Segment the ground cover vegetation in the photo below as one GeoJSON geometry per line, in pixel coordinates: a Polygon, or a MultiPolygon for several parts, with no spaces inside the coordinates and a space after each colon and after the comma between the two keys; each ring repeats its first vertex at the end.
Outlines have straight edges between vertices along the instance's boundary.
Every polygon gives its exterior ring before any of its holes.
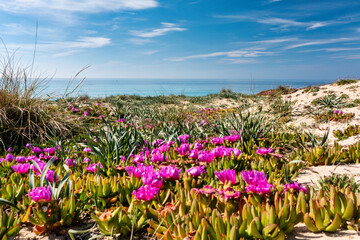
{"type": "MultiPolygon", "coordinates": [[[[146,236],[153,239],[285,239],[297,223],[304,223],[311,232],[332,232],[344,229],[356,230],[360,220],[360,197],[358,185],[344,178],[324,179],[319,183],[322,188],[302,185],[294,180],[304,166],[309,166],[360,163],[360,143],[345,148],[335,143],[332,147],[327,144],[327,134],[319,136],[298,127],[288,127],[284,124],[292,118],[292,101],[281,99],[281,94],[291,93],[296,90],[283,87],[256,95],[243,95],[227,90],[203,97],[171,96],[146,97],[132,96],[114,96],[102,99],[68,96],[51,100],[38,99],[21,83],[27,78],[21,77],[15,78],[4,71],[1,80],[1,138],[2,146],[0,169],[0,237],[6,239],[15,236],[25,228],[31,226],[36,234],[43,235],[54,233],[73,238],[87,239],[108,236],[119,239],[141,239],[146,236]],[[232,101],[229,107],[218,106],[224,99],[232,101]]],[[[324,105],[329,107],[321,121],[347,121],[351,116],[335,108],[344,100],[332,97],[318,101],[322,109],[324,105]]]]}

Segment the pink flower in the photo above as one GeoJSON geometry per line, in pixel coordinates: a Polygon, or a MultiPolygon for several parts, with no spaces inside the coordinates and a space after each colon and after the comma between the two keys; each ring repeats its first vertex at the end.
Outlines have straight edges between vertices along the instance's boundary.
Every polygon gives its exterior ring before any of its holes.
{"type": "Polygon", "coordinates": [[[38,165],[40,169],[40,172],[39,169],[33,164],[32,163],[31,168],[35,173],[37,175],[41,174],[41,173],[46,165],[46,163],[40,160],[34,160],[38,165]]]}
{"type": "Polygon", "coordinates": [[[75,160],[73,159],[67,158],[66,161],[66,165],[69,167],[75,167],[77,164],[75,160]]]}
{"type": "Polygon", "coordinates": [[[51,192],[50,187],[37,187],[39,188],[32,189],[32,190],[28,192],[28,194],[31,198],[33,201],[38,202],[46,202],[50,201],[52,196],[51,192]]]}
{"type": "Polygon", "coordinates": [[[45,175],[46,179],[51,183],[53,183],[54,178],[54,174],[55,174],[55,177],[55,181],[59,181],[59,176],[57,175],[52,170],[48,170],[45,175]]]}
{"type": "MultiPolygon", "coordinates": [[[[155,162],[153,163],[162,162],[164,160],[164,154],[158,153],[157,154],[153,154],[151,158],[151,161],[155,162]]],[[[166,160],[167,160],[167,156],[165,159],[166,160]]]]}
{"type": "Polygon", "coordinates": [[[190,149],[190,145],[186,143],[182,144],[181,143],[180,147],[176,147],[175,150],[179,152],[177,153],[181,156],[186,156],[184,155],[188,154],[188,152],[190,149]]]}
{"type": "Polygon", "coordinates": [[[200,194],[199,193],[207,196],[208,197],[217,191],[215,190],[217,189],[215,189],[208,185],[205,185],[204,187],[200,189],[196,189],[196,187],[194,190],[196,194],[200,194]]]}
{"type": "Polygon", "coordinates": [[[91,148],[87,147],[86,146],[83,150],[83,152],[87,153],[90,152],[91,152],[91,148]]]}
{"type": "Polygon", "coordinates": [[[136,199],[140,200],[149,201],[153,199],[154,199],[155,195],[158,193],[159,189],[155,187],[151,187],[150,185],[145,185],[147,186],[141,186],[136,192],[135,189],[132,193],[132,195],[134,195],[136,199]]]}
{"type": "Polygon", "coordinates": [[[100,169],[104,168],[103,167],[100,163],[96,163],[97,164],[92,164],[87,167],[85,167],[85,171],[86,170],[89,172],[95,172],[97,170],[97,166],[100,164],[100,169]]]}
{"type": "Polygon", "coordinates": [[[125,169],[128,175],[131,177],[132,175],[136,178],[140,178],[142,175],[142,173],[140,169],[136,167],[132,166],[128,166],[126,167],[125,168],[125,169]]]}
{"type": "Polygon", "coordinates": [[[215,145],[221,145],[223,143],[224,139],[223,137],[215,137],[211,139],[211,143],[215,145]]]}
{"type": "Polygon", "coordinates": [[[182,143],[186,143],[189,138],[189,135],[181,135],[176,138],[182,142],[182,143]]]}
{"type": "Polygon", "coordinates": [[[246,186],[246,192],[249,193],[256,193],[261,195],[265,194],[269,194],[270,193],[272,188],[274,188],[274,186],[270,184],[266,183],[268,184],[254,185],[250,185],[246,186]]]}
{"type": "Polygon", "coordinates": [[[198,158],[199,161],[202,162],[208,162],[208,163],[212,162],[214,157],[213,153],[210,152],[206,150],[204,150],[200,152],[198,158]]]}
{"type": "Polygon", "coordinates": [[[91,161],[89,158],[85,157],[84,156],[83,163],[90,163],[91,161]]]}
{"type": "Polygon", "coordinates": [[[42,152],[42,149],[39,147],[33,147],[32,150],[33,153],[38,154],[42,152]]]}
{"type": "Polygon", "coordinates": [[[22,164],[19,164],[11,166],[13,170],[17,173],[23,174],[28,172],[29,168],[30,168],[30,164],[26,163],[22,164]]]}
{"type": "Polygon", "coordinates": [[[337,114],[338,112],[338,110],[334,110],[334,112],[332,113],[337,114]]]}
{"type": "Polygon", "coordinates": [[[163,166],[159,171],[160,176],[164,179],[177,180],[180,178],[180,170],[174,166],[163,166]]]}
{"type": "Polygon", "coordinates": [[[272,153],[272,152],[275,150],[271,148],[267,148],[263,147],[265,148],[258,148],[258,151],[257,149],[256,154],[259,154],[264,155],[272,153]]]}
{"type": "Polygon", "coordinates": [[[222,146],[218,146],[211,151],[211,152],[214,156],[215,158],[219,158],[223,157],[224,153],[224,147],[222,146]]]}
{"type": "Polygon", "coordinates": [[[200,166],[194,166],[186,170],[186,172],[190,174],[194,177],[197,177],[201,175],[205,172],[206,172],[205,168],[206,167],[202,165],[200,166]]]}
{"type": "Polygon", "coordinates": [[[136,163],[140,163],[144,161],[145,159],[144,155],[142,154],[137,154],[139,155],[135,155],[133,159],[133,162],[136,163]]]}
{"type": "Polygon", "coordinates": [[[120,119],[116,121],[119,123],[124,122],[125,122],[125,119],[120,119]]]}
{"type": "Polygon", "coordinates": [[[147,172],[142,175],[142,181],[144,185],[150,185],[151,187],[155,187],[160,189],[161,188],[163,184],[163,180],[159,173],[157,172],[147,172]]]}
{"type": "Polygon", "coordinates": [[[198,157],[198,150],[194,149],[195,150],[191,150],[189,154],[189,158],[192,159],[197,159],[198,157]]]}
{"type": "Polygon", "coordinates": [[[196,142],[194,145],[194,150],[202,150],[203,149],[203,145],[200,143],[196,142]]]}
{"type": "Polygon", "coordinates": [[[253,170],[249,171],[244,170],[240,173],[245,182],[249,185],[252,185],[263,184],[267,183],[267,179],[266,175],[262,172],[257,171],[253,170]]]}
{"type": "Polygon", "coordinates": [[[237,149],[238,148],[233,148],[233,151],[232,149],[233,154],[237,157],[242,153],[241,150],[237,149]]]}
{"type": "Polygon", "coordinates": [[[44,148],[43,152],[44,150],[44,152],[50,154],[48,155],[53,155],[55,152],[55,148],[44,148]]]}
{"type": "Polygon", "coordinates": [[[25,163],[27,160],[25,156],[17,156],[16,159],[17,162],[20,163],[25,163]]]}
{"type": "Polygon", "coordinates": [[[229,199],[238,198],[242,195],[241,194],[239,191],[235,191],[233,188],[229,187],[228,188],[224,190],[218,191],[219,195],[223,197],[224,198],[229,199]]]}
{"type": "Polygon", "coordinates": [[[240,139],[240,134],[237,134],[228,136],[225,137],[226,141],[231,142],[235,142],[240,139]]]}
{"type": "Polygon", "coordinates": [[[298,192],[303,191],[304,193],[308,193],[308,191],[306,187],[307,186],[301,185],[297,182],[293,182],[295,183],[289,183],[284,185],[284,191],[290,190],[288,191],[292,191],[291,190],[298,192]]]}
{"type": "Polygon", "coordinates": [[[16,158],[11,154],[10,153],[6,155],[6,160],[9,162],[11,162],[16,158]]]}
{"type": "Polygon", "coordinates": [[[214,173],[219,180],[223,183],[225,184],[228,180],[229,181],[233,184],[237,183],[236,182],[236,172],[235,170],[227,169],[219,172],[215,171],[214,172],[214,173]]]}
{"type": "Polygon", "coordinates": [[[88,111],[84,111],[84,115],[87,116],[88,116],[89,112],[88,114],[88,111]]]}

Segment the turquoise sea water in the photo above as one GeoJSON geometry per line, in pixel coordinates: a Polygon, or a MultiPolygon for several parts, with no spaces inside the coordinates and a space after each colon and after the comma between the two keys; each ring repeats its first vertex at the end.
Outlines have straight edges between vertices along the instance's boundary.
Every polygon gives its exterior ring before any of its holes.
{"type": "MultiPolygon", "coordinates": [[[[329,83],[334,80],[287,80],[265,79],[258,80],[232,79],[175,79],[86,79],[79,93],[93,97],[102,97],[114,95],[120,95],[124,94],[129,95],[150,96],[163,95],[168,95],[173,94],[178,95],[182,94],[190,96],[203,96],[212,93],[217,93],[223,88],[227,89],[229,88],[235,92],[248,94],[255,93],[265,90],[272,89],[282,85],[298,88],[305,87],[310,85],[314,86],[316,85],[329,83]]],[[[69,82],[67,79],[51,79],[43,93],[50,94],[62,95],[64,92],[69,82]]],[[[71,89],[77,84],[73,83],[71,89]]]]}

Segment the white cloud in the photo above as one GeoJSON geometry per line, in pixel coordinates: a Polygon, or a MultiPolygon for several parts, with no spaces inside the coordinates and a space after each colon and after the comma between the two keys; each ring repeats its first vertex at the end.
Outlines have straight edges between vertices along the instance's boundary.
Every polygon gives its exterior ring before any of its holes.
{"type": "Polygon", "coordinates": [[[131,34],[138,37],[147,38],[151,38],[161,36],[166,34],[170,32],[178,31],[185,31],[188,29],[179,27],[177,24],[171,23],[166,23],[164,22],[160,24],[162,24],[162,28],[154,29],[150,31],[146,32],[147,31],[135,31],[137,30],[130,31],[130,35],[131,34]]]}
{"type": "Polygon", "coordinates": [[[356,51],[360,50],[360,48],[321,48],[319,49],[315,49],[300,51],[303,52],[315,52],[320,51],[333,52],[350,51],[356,51]]]}
{"type": "Polygon", "coordinates": [[[73,12],[95,13],[99,12],[108,11],[131,10],[137,10],[151,8],[156,7],[160,4],[155,0],[90,0],[79,0],[75,1],[69,0],[13,0],[0,0],[0,9],[10,12],[19,13],[28,13],[32,11],[40,11],[45,12],[51,10],[73,12]]]}
{"type": "Polygon", "coordinates": [[[276,26],[273,30],[286,30],[293,27],[299,27],[304,28],[307,30],[312,30],[330,25],[332,25],[344,23],[349,23],[349,20],[348,22],[342,21],[319,21],[305,22],[289,19],[274,17],[260,17],[241,15],[222,15],[218,16],[214,16],[217,18],[221,18],[230,19],[236,21],[248,21],[255,22],[268,25],[276,26]]]}
{"type": "Polygon", "coordinates": [[[185,61],[191,59],[203,59],[223,56],[231,58],[249,58],[272,54],[272,52],[268,52],[243,50],[239,50],[235,51],[221,52],[216,52],[205,54],[192,55],[183,57],[179,57],[171,58],[168,60],[173,61],[179,62],[181,61],[185,61]]]}
{"type": "Polygon", "coordinates": [[[145,55],[152,55],[158,52],[157,50],[151,50],[153,51],[148,51],[142,53],[145,55]]]}
{"type": "MultiPolygon", "coordinates": [[[[111,39],[102,37],[82,37],[74,41],[52,42],[41,42],[36,45],[36,48],[38,52],[50,53],[54,56],[58,57],[63,56],[68,56],[80,51],[86,49],[100,48],[111,44],[111,39]]],[[[5,46],[10,50],[8,51],[14,51],[18,49],[22,51],[34,51],[34,44],[9,44],[5,46]]]]}
{"type": "Polygon", "coordinates": [[[306,41],[302,43],[291,45],[286,47],[285,49],[292,49],[302,47],[317,45],[331,44],[332,43],[347,42],[356,40],[358,39],[352,38],[338,38],[336,39],[329,39],[313,41],[306,41]]]}
{"type": "Polygon", "coordinates": [[[251,43],[269,44],[275,44],[279,43],[290,42],[296,41],[298,40],[297,36],[296,38],[283,38],[271,39],[265,40],[255,41],[251,43]]]}

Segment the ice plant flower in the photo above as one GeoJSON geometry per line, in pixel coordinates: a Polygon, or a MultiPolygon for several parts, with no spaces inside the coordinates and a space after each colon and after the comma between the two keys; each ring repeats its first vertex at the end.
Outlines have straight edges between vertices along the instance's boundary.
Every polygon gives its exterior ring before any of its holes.
{"type": "Polygon", "coordinates": [[[198,157],[198,150],[194,149],[196,150],[191,150],[189,154],[189,158],[192,159],[197,159],[198,157]]]}
{"type": "Polygon", "coordinates": [[[17,162],[20,163],[25,163],[27,160],[28,159],[24,156],[17,156],[16,159],[17,162]]]}
{"type": "Polygon", "coordinates": [[[185,134],[187,135],[181,135],[176,138],[182,142],[182,143],[186,143],[188,141],[189,137],[189,135],[185,134]]]}
{"type": "Polygon", "coordinates": [[[224,153],[224,147],[222,146],[218,146],[214,148],[211,152],[214,156],[215,158],[219,158],[223,157],[224,153]]]}
{"type": "Polygon", "coordinates": [[[48,154],[51,155],[53,155],[55,152],[55,148],[44,148],[44,150],[43,151],[48,154]]]}
{"type": "Polygon", "coordinates": [[[210,152],[206,150],[204,150],[200,152],[198,158],[199,161],[202,162],[208,162],[208,163],[212,162],[214,157],[213,153],[210,152]]]}
{"type": "Polygon", "coordinates": [[[155,195],[158,193],[159,189],[155,187],[151,187],[150,185],[145,185],[147,186],[142,186],[136,191],[135,189],[132,193],[132,195],[134,195],[136,199],[140,200],[149,201],[153,199],[154,199],[155,195]]]}
{"type": "Polygon", "coordinates": [[[226,199],[228,199],[239,198],[241,195],[242,194],[238,191],[237,191],[230,187],[229,187],[224,190],[218,191],[218,194],[222,197],[226,199]]]}
{"type": "Polygon", "coordinates": [[[28,192],[28,194],[31,198],[33,201],[38,202],[46,202],[50,201],[52,196],[51,192],[50,187],[37,187],[39,188],[32,189],[32,190],[28,192]]]}
{"type": "Polygon", "coordinates": [[[188,153],[190,149],[190,145],[186,143],[182,144],[181,143],[180,147],[176,147],[175,149],[178,153],[181,156],[185,156],[187,153],[188,155],[188,153]]]}
{"type": "Polygon", "coordinates": [[[216,192],[216,189],[215,189],[208,185],[205,185],[204,187],[200,189],[196,189],[196,187],[194,190],[196,194],[200,194],[199,193],[207,196],[207,197],[211,195],[216,192]]]}
{"type": "Polygon", "coordinates": [[[45,178],[51,183],[53,183],[54,179],[54,174],[55,174],[55,179],[55,181],[59,181],[59,176],[57,175],[53,172],[55,171],[49,170],[48,169],[45,175],[45,178]]]}
{"type": "Polygon", "coordinates": [[[288,191],[294,190],[292,191],[298,192],[303,191],[304,193],[308,193],[308,191],[306,187],[307,186],[301,185],[297,182],[293,182],[295,183],[289,183],[284,185],[284,191],[290,190],[288,191]]]}
{"type": "Polygon", "coordinates": [[[240,139],[240,134],[234,134],[236,135],[232,135],[224,137],[226,140],[226,141],[231,142],[235,142],[240,139]]]}
{"type": "Polygon", "coordinates": [[[160,176],[164,179],[177,180],[180,178],[180,171],[177,167],[173,166],[163,166],[159,171],[160,176]]]}
{"type": "Polygon", "coordinates": [[[190,174],[194,177],[196,177],[201,176],[205,171],[206,173],[205,166],[203,165],[199,166],[194,166],[186,170],[186,172],[190,174]]]}
{"type": "Polygon", "coordinates": [[[6,160],[9,162],[11,162],[16,158],[11,154],[10,153],[6,155],[6,160]]]}
{"type": "Polygon", "coordinates": [[[89,158],[85,157],[84,156],[83,163],[90,163],[91,161],[89,158]]]}
{"type": "Polygon", "coordinates": [[[266,183],[268,184],[256,185],[250,185],[246,186],[246,192],[249,193],[256,193],[261,195],[265,194],[269,194],[270,193],[272,188],[274,188],[274,186],[270,184],[266,183]]]}
{"type": "Polygon", "coordinates": [[[101,169],[104,167],[99,163],[94,164],[96,163],[92,164],[87,167],[85,167],[85,171],[86,170],[89,172],[95,172],[97,170],[97,166],[100,165],[100,169],[101,169]]]}
{"type": "Polygon", "coordinates": [[[136,167],[132,166],[128,166],[126,167],[125,168],[125,169],[128,175],[131,177],[132,175],[136,178],[140,178],[142,175],[142,173],[140,169],[136,167]]]}
{"type": "Polygon", "coordinates": [[[83,150],[83,152],[87,153],[90,152],[91,152],[91,148],[87,147],[86,146],[83,150]]]}
{"type": "Polygon", "coordinates": [[[11,147],[9,147],[7,151],[8,152],[13,152],[13,148],[11,147]]]}
{"type": "Polygon", "coordinates": [[[39,147],[32,147],[32,150],[31,151],[36,154],[40,154],[42,151],[43,150],[39,147]]]}
{"type": "Polygon", "coordinates": [[[150,185],[151,187],[155,187],[160,189],[163,185],[163,180],[159,173],[157,172],[149,172],[151,171],[144,173],[142,176],[142,181],[144,185],[150,185]]]}
{"type": "Polygon", "coordinates": [[[203,149],[203,145],[200,143],[196,142],[194,145],[194,149],[197,150],[202,150],[203,149]]]}
{"type": "Polygon", "coordinates": [[[258,151],[257,149],[256,154],[264,155],[272,153],[272,152],[275,150],[271,148],[267,148],[263,147],[265,148],[258,148],[258,151]]]}
{"type": "Polygon", "coordinates": [[[237,183],[236,182],[236,172],[235,170],[227,169],[219,172],[218,171],[214,171],[214,173],[219,180],[224,184],[229,181],[233,184],[237,183]]]}
{"type": "Polygon", "coordinates": [[[267,183],[267,179],[266,175],[262,172],[257,171],[253,170],[249,171],[244,170],[240,173],[242,177],[247,184],[248,185],[252,185],[265,184],[267,183]]]}
{"type": "Polygon", "coordinates": [[[237,149],[238,148],[233,148],[232,150],[233,154],[237,157],[242,153],[241,150],[237,149]]]}
{"type": "Polygon", "coordinates": [[[217,145],[221,145],[223,143],[224,139],[223,137],[215,137],[210,140],[212,144],[217,145]]]}
{"type": "Polygon", "coordinates": [[[75,167],[77,164],[75,160],[70,158],[67,158],[66,161],[66,165],[69,167],[75,167]]]}
{"type": "Polygon", "coordinates": [[[40,175],[40,174],[43,170],[46,165],[46,163],[40,160],[34,160],[37,164],[40,169],[39,169],[33,164],[31,165],[31,169],[33,170],[36,175],[40,175]]]}
{"type": "Polygon", "coordinates": [[[140,163],[144,161],[145,159],[144,155],[142,154],[137,154],[139,155],[135,155],[133,159],[133,162],[136,163],[140,163]]]}
{"type": "Polygon", "coordinates": [[[19,164],[11,166],[11,167],[14,171],[14,172],[22,174],[27,173],[30,167],[30,164],[26,163],[22,164],[19,164]]]}
{"type": "MultiPolygon", "coordinates": [[[[164,160],[164,154],[159,153],[157,153],[153,155],[152,154],[151,161],[153,161],[154,163],[161,162],[164,160]]],[[[166,156],[165,161],[167,158],[166,156]]]]}

